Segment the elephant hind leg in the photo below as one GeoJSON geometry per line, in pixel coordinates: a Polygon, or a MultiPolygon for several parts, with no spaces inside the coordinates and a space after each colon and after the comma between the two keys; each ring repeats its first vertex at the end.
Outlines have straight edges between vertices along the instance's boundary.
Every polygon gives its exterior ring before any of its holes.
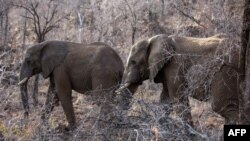
{"type": "Polygon", "coordinates": [[[237,124],[239,121],[239,108],[237,104],[233,104],[233,103],[226,105],[228,106],[220,107],[222,106],[217,104],[213,102],[212,103],[212,107],[213,111],[214,111],[219,114],[223,117],[225,118],[225,124],[237,124]]]}
{"type": "Polygon", "coordinates": [[[118,80],[117,82],[117,77],[115,72],[111,70],[107,69],[96,69],[96,70],[92,72],[92,89],[95,94],[99,97],[102,98],[106,98],[101,101],[105,100],[111,102],[112,102],[115,95],[114,94],[112,91],[118,86],[119,82],[118,80]]]}
{"type": "Polygon", "coordinates": [[[225,124],[235,124],[240,121],[239,120],[239,103],[238,99],[239,87],[237,72],[231,68],[226,66],[223,66],[220,71],[215,74],[211,87],[212,101],[212,106],[213,110],[225,118],[226,122],[225,124]]]}
{"type": "Polygon", "coordinates": [[[110,121],[108,120],[110,119],[109,116],[111,114],[114,109],[114,101],[115,95],[113,91],[119,83],[116,78],[112,71],[102,70],[94,72],[93,71],[92,80],[92,86],[93,90],[92,95],[97,98],[96,99],[100,105],[101,107],[101,109],[98,122],[97,124],[98,128],[102,128],[107,126],[110,124],[106,122],[110,121]]]}

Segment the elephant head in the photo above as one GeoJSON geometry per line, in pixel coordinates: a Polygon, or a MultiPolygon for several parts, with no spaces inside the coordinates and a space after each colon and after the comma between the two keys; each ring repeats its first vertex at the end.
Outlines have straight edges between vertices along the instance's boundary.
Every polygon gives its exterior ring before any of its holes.
{"type": "Polygon", "coordinates": [[[55,41],[49,44],[46,42],[41,43],[33,46],[29,48],[26,52],[25,57],[22,63],[20,74],[20,81],[18,84],[20,85],[21,95],[22,100],[25,112],[25,116],[28,116],[29,105],[28,104],[27,83],[30,77],[31,77],[36,74],[41,73],[42,73],[43,77],[45,78],[49,77],[52,72],[55,68],[57,66],[63,61],[67,53],[67,48],[59,43],[55,41]]]}
{"type": "Polygon", "coordinates": [[[167,62],[172,56],[174,51],[172,38],[171,40],[168,36],[164,35],[158,35],[148,39],[142,40],[133,45],[130,51],[123,77],[122,84],[122,86],[116,91],[119,92],[125,88],[142,84],[143,80],[149,79],[152,81],[156,79],[155,78],[159,72],[167,62]]]}

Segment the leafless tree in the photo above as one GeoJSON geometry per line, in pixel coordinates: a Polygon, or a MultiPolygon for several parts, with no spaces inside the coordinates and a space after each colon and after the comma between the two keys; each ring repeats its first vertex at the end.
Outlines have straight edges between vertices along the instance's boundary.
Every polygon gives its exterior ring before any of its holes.
{"type": "Polygon", "coordinates": [[[0,49],[4,49],[2,47],[6,46],[8,38],[9,26],[9,9],[11,8],[11,4],[10,1],[6,0],[7,1],[1,0],[0,3],[0,33],[1,35],[0,40],[1,44],[0,45],[0,49]]]}
{"type": "Polygon", "coordinates": [[[137,17],[136,12],[134,7],[132,7],[136,4],[131,4],[127,1],[129,0],[124,0],[127,7],[128,7],[131,19],[130,21],[132,33],[131,32],[132,36],[131,35],[132,44],[136,43],[135,42],[135,37],[137,29],[137,17]]]}
{"type": "MultiPolygon", "coordinates": [[[[147,12],[148,10],[147,15],[148,21],[149,35],[149,36],[153,36],[159,34],[163,34],[165,33],[164,29],[160,26],[160,24],[158,20],[158,16],[156,12],[155,12],[151,9],[151,5],[153,5],[152,1],[148,1],[147,12]]],[[[162,2],[163,5],[164,3],[164,1],[160,1],[162,2]]]]}
{"type": "Polygon", "coordinates": [[[49,2],[44,2],[44,3],[38,0],[28,0],[30,1],[26,1],[21,4],[16,4],[15,6],[25,9],[28,13],[28,15],[23,17],[28,19],[32,21],[31,22],[33,26],[33,31],[36,35],[37,39],[36,39],[38,43],[45,41],[45,37],[47,33],[54,29],[59,27],[61,21],[68,17],[70,15],[66,13],[60,14],[62,13],[59,13],[64,11],[60,11],[62,7],[60,7],[61,3],[60,1],[52,0],[47,1],[49,2]]]}
{"type": "Polygon", "coordinates": [[[193,15],[188,11],[187,11],[188,9],[184,7],[190,6],[188,5],[191,5],[189,1],[181,1],[181,4],[172,3],[171,6],[176,10],[182,15],[187,18],[191,20],[200,26],[204,27],[206,26],[202,25],[200,20],[195,18],[194,15],[193,15]]]}
{"type": "MultiPolygon", "coordinates": [[[[27,27],[27,18],[23,18],[24,22],[23,23],[23,45],[22,46],[24,47],[26,41],[27,27]]],[[[25,15],[26,17],[28,13],[26,12],[28,11],[25,11],[25,15]]]]}

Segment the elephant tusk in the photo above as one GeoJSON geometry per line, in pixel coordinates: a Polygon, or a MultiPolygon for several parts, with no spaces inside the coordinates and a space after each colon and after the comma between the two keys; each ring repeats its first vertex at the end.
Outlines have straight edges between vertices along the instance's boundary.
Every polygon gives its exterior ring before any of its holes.
{"type": "Polygon", "coordinates": [[[120,87],[120,88],[115,91],[115,93],[119,94],[119,93],[130,85],[130,83],[125,83],[125,84],[120,87]]]}
{"type": "Polygon", "coordinates": [[[25,78],[21,80],[18,84],[18,85],[22,85],[24,83],[28,80],[28,77],[25,77],[25,78]]]}

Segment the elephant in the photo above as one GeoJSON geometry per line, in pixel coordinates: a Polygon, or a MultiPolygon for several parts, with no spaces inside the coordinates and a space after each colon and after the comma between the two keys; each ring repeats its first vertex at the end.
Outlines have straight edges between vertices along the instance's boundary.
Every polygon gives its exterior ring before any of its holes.
{"type": "MultiPolygon", "coordinates": [[[[182,108],[180,107],[176,109],[178,113],[182,113],[185,121],[188,123],[193,124],[191,114],[188,96],[192,96],[200,100],[204,99],[204,96],[210,96],[213,111],[218,113],[225,118],[225,123],[230,124],[237,123],[239,119],[239,104],[238,100],[239,90],[239,85],[238,76],[239,72],[237,64],[239,60],[236,53],[232,53],[232,59],[228,59],[228,56],[221,57],[223,53],[222,46],[226,44],[227,38],[219,34],[205,38],[200,38],[177,36],[169,36],[165,34],[161,34],[150,38],[139,41],[132,46],[130,51],[120,87],[116,92],[122,92],[125,88],[133,86],[137,87],[142,84],[143,81],[148,79],[156,83],[160,83],[163,85],[162,92],[160,96],[160,101],[164,103],[181,103],[186,106],[182,108]],[[215,65],[211,68],[217,68],[211,76],[211,82],[209,85],[209,90],[198,88],[190,95],[185,93],[185,89],[190,85],[188,79],[184,76],[194,67],[200,66],[208,63],[208,60],[215,60],[215,65]],[[185,107],[189,107],[188,109],[184,109],[185,107]]],[[[204,81],[208,83],[208,80],[204,81]]]]}
{"type": "MultiPolygon", "coordinates": [[[[106,95],[111,99],[113,98],[111,90],[118,86],[121,81],[124,68],[123,63],[117,52],[108,45],[102,42],[96,42],[89,44],[82,44],[64,41],[58,41],[46,41],[35,45],[26,50],[24,61],[23,59],[20,74],[20,83],[19,81],[23,106],[25,111],[23,116],[28,117],[29,113],[29,109],[27,89],[27,82],[31,76],[41,73],[44,78],[50,78],[50,84],[48,90],[47,97],[41,118],[45,120],[45,115],[52,111],[55,104],[60,101],[68,122],[68,129],[72,129],[76,126],[76,122],[74,112],[72,100],[72,90],[83,94],[93,90],[92,94],[97,94],[97,96],[103,96],[105,92],[109,93],[106,95]]],[[[103,111],[108,110],[103,107],[103,111]]]]}

